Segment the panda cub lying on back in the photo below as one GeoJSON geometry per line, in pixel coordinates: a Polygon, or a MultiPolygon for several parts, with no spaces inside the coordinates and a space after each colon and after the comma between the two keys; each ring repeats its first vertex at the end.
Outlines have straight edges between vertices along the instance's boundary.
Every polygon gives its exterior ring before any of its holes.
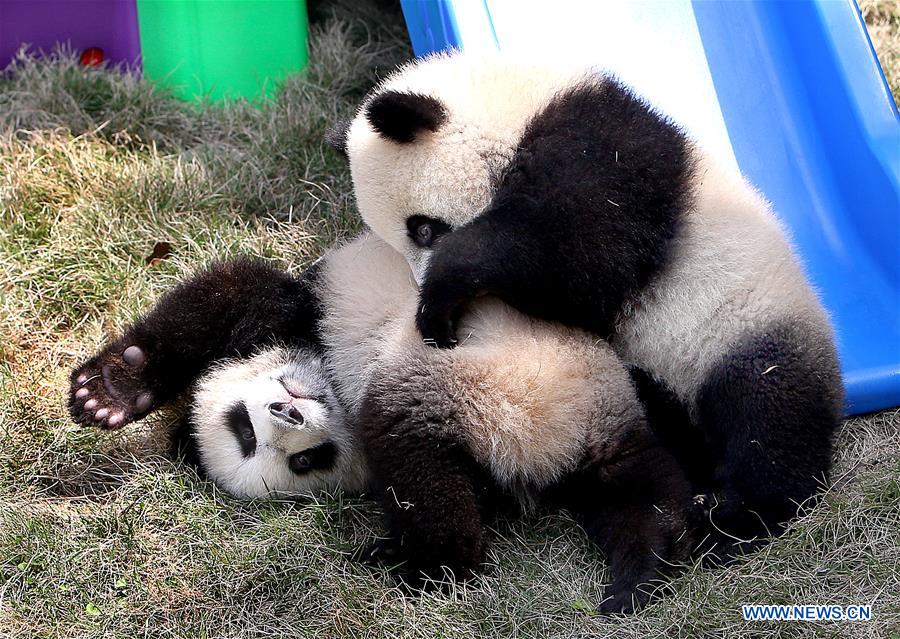
{"type": "Polygon", "coordinates": [[[524,506],[544,497],[572,510],[606,553],[613,579],[603,611],[630,610],[649,596],[637,589],[686,559],[693,537],[688,518],[692,496],[682,471],[649,430],[629,376],[607,344],[582,331],[532,319],[491,298],[480,299],[461,319],[461,343],[455,350],[436,350],[422,343],[414,322],[418,291],[404,258],[382,241],[368,235],[330,252],[298,279],[263,263],[245,260],[218,264],[171,291],[143,318],[73,373],[70,408],[75,421],[107,428],[119,427],[174,398],[206,371],[193,396],[191,426],[201,466],[218,484],[237,494],[252,496],[337,484],[353,489],[369,487],[387,507],[389,532],[417,530],[416,536],[391,534],[368,553],[374,561],[403,562],[406,579],[443,576],[445,567],[461,578],[476,570],[482,554],[482,526],[496,496],[515,496],[524,506]],[[393,460],[363,463],[371,446],[384,449],[396,441],[393,460]],[[242,360],[274,339],[288,346],[242,360]],[[404,485],[404,502],[393,508],[392,486],[404,485]]]}

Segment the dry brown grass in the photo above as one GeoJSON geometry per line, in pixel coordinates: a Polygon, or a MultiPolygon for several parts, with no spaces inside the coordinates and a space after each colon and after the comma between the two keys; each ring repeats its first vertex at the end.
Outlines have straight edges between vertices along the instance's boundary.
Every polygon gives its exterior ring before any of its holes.
{"type": "Polygon", "coordinates": [[[900,100],[900,0],[859,0],[859,6],[866,23],[869,34],[895,101],[900,100]]]}

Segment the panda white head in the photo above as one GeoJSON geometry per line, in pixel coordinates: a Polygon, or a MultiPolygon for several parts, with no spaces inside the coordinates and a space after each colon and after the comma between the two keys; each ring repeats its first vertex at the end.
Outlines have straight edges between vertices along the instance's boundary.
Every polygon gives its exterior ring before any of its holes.
{"type": "Polygon", "coordinates": [[[351,122],[337,125],[328,136],[329,142],[348,156],[359,210],[365,222],[374,232],[405,256],[420,283],[427,267],[431,249],[440,236],[468,222],[480,214],[491,201],[495,187],[515,153],[515,149],[531,117],[560,90],[584,77],[584,70],[525,66],[497,55],[486,57],[455,52],[418,59],[399,69],[371,91],[351,122]]]}
{"type": "Polygon", "coordinates": [[[311,351],[273,348],[246,359],[225,360],[199,380],[193,397],[190,420],[200,464],[207,476],[228,493],[241,498],[310,496],[321,491],[339,487],[349,492],[359,492],[365,487],[366,468],[355,441],[348,429],[346,417],[325,375],[321,360],[311,351]]]}

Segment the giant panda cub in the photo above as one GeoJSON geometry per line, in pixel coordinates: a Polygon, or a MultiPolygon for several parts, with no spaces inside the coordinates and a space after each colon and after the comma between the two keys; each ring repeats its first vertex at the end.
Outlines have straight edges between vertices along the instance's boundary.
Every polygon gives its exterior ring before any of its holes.
{"type": "Polygon", "coordinates": [[[693,539],[690,487],[676,461],[659,443],[648,426],[629,374],[606,343],[583,331],[527,317],[496,299],[480,298],[461,319],[460,345],[454,350],[436,350],[423,343],[415,325],[418,289],[404,257],[370,233],[331,251],[299,278],[256,260],[220,262],[169,292],[141,319],[71,374],[70,412],[79,423],[117,429],[183,392],[197,376],[203,376],[192,399],[193,436],[202,465],[226,490],[249,495],[311,488],[309,477],[354,488],[368,487],[388,511],[389,534],[365,552],[368,561],[402,565],[403,579],[442,578],[447,570],[462,578],[478,568],[482,553],[482,527],[498,502],[514,499],[525,508],[540,500],[572,509],[607,555],[612,579],[603,611],[628,611],[649,597],[642,585],[662,577],[687,558],[693,539]],[[294,478],[297,455],[304,457],[303,470],[316,459],[324,459],[323,474],[294,478]],[[367,456],[371,449],[392,449],[395,457],[367,456]],[[266,349],[276,339],[283,347],[266,349]]]}
{"type": "MultiPolygon", "coordinates": [[[[350,124],[339,125],[329,134],[333,144],[348,155],[358,207],[365,223],[406,258],[422,288],[416,322],[426,343],[446,348],[464,339],[465,331],[459,320],[467,304],[483,295],[495,296],[531,316],[586,329],[610,341],[616,353],[633,369],[648,406],[661,408],[650,421],[707,497],[708,515],[724,556],[743,551],[778,533],[829,477],[832,437],[842,412],[842,387],[829,320],[793,252],[784,229],[761,196],[740,177],[720,167],[679,128],[614,79],[592,70],[531,66],[506,59],[453,53],[412,61],[374,87],[350,124]],[[673,400],[689,408],[690,421],[673,423],[666,411],[673,400]]],[[[396,437],[388,448],[367,451],[374,465],[403,465],[396,437]]]]}

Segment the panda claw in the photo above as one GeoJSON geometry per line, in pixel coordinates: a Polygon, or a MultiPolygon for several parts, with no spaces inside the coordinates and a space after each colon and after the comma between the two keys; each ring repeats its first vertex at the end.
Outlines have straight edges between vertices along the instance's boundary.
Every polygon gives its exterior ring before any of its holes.
{"type": "Polygon", "coordinates": [[[401,553],[400,542],[393,538],[380,538],[368,546],[364,547],[358,554],[358,558],[360,562],[366,565],[376,567],[388,567],[395,566],[401,562],[400,557],[401,553]]]}
{"type": "Polygon", "coordinates": [[[601,616],[608,617],[614,615],[626,615],[634,613],[638,606],[637,606],[632,593],[622,592],[624,593],[618,593],[608,598],[599,605],[598,612],[601,616]]]}

